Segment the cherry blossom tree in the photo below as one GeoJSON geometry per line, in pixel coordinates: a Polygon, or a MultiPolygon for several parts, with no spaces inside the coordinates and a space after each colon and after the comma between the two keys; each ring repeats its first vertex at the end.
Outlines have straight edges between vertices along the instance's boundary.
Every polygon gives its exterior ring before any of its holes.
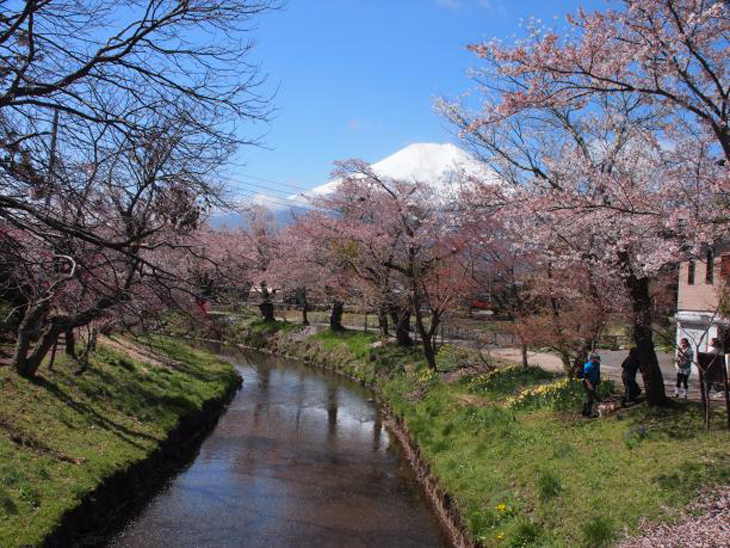
{"type": "Polygon", "coordinates": [[[277,256],[279,247],[279,232],[273,214],[264,207],[256,206],[247,211],[244,217],[245,227],[240,229],[241,241],[241,251],[244,255],[245,271],[240,274],[258,291],[260,300],[259,307],[264,322],[275,322],[273,299],[280,287],[276,278],[276,272],[271,269],[272,264],[277,256]]]}
{"type": "Polygon", "coordinates": [[[73,330],[114,315],[122,324],[132,317],[141,322],[147,312],[160,303],[184,302],[193,292],[183,256],[196,251],[190,236],[198,230],[210,196],[207,181],[195,172],[204,165],[204,155],[196,153],[195,141],[185,132],[194,130],[181,119],[178,124],[160,127],[151,134],[132,135],[124,139],[115,152],[109,151],[89,171],[76,166],[63,166],[64,178],[75,183],[78,193],[63,201],[53,199],[49,206],[65,219],[63,225],[18,223],[12,234],[23,254],[15,254],[23,259],[12,266],[16,288],[24,294],[25,313],[18,329],[14,366],[21,375],[32,377],[62,332],[71,343],[73,330]],[[65,230],[69,222],[78,228],[78,232],[65,230]]]}
{"type": "Polygon", "coordinates": [[[459,197],[459,229],[464,232],[469,244],[473,278],[481,294],[489,294],[491,299],[512,318],[511,330],[521,343],[523,366],[528,366],[527,346],[551,347],[562,359],[565,371],[570,375],[585,362],[589,352],[594,348],[616,308],[616,287],[608,288],[599,286],[606,278],[596,278],[591,271],[578,268],[563,269],[550,261],[554,253],[547,253],[535,240],[529,250],[522,245],[523,234],[533,234],[535,230],[534,221],[519,207],[505,207],[499,202],[507,197],[501,182],[486,183],[480,182],[464,186],[459,197]],[[496,207],[488,206],[490,200],[500,205],[496,207]]]}
{"type": "Polygon", "coordinates": [[[507,47],[495,42],[470,46],[485,63],[474,73],[482,105],[477,112],[465,104],[441,103],[444,114],[459,128],[465,141],[481,153],[510,187],[500,195],[483,192],[483,202],[515,210],[534,225],[529,231],[516,231],[523,239],[518,248],[528,253],[537,249],[558,270],[590,270],[594,287],[609,288],[620,280],[650,403],[661,404],[666,398],[653,344],[650,279],[667,266],[728,235],[726,214],[728,173],[718,155],[727,157],[727,55],[721,42],[727,31],[726,3],[688,0],[625,0],[623,10],[584,14],[568,21],[577,31],[568,38],[533,26],[529,39],[507,47]]]}
{"type": "Polygon", "coordinates": [[[594,95],[639,94],[647,107],[663,118],[668,139],[693,130],[714,140],[726,162],[730,159],[728,60],[727,36],[730,31],[727,2],[720,0],[620,0],[621,9],[610,9],[590,13],[580,10],[577,15],[568,17],[568,28],[563,34],[532,24],[530,38],[512,46],[504,46],[496,41],[469,46],[482,58],[495,65],[500,74],[521,84],[502,91],[497,110],[503,117],[522,110],[525,104],[554,107],[582,102],[594,95]]]}
{"type": "Polygon", "coordinates": [[[287,260],[282,265],[307,293],[320,302],[331,302],[330,328],[336,332],[344,329],[342,322],[345,303],[372,305],[369,280],[360,279],[355,266],[364,264],[364,259],[354,241],[342,235],[340,224],[344,218],[339,211],[318,206],[304,215],[298,216],[290,230],[291,254],[298,256],[292,261],[296,264],[305,263],[302,269],[295,273],[286,264],[287,260]]]}
{"type": "Polygon", "coordinates": [[[3,229],[2,282],[19,301],[23,318],[18,329],[15,370],[31,378],[62,331],[71,342],[74,328],[103,323],[107,315],[124,324],[146,321],[152,309],[176,303],[182,305],[197,292],[185,256],[200,254],[191,238],[212,206],[227,204],[225,189],[217,175],[239,146],[256,143],[237,130],[236,121],[265,121],[269,110],[268,99],[257,92],[262,82],[258,69],[247,61],[251,45],[241,38],[256,17],[274,5],[268,1],[233,0],[229,2],[156,0],[122,3],[79,0],[72,2],[25,2],[5,6],[0,22],[0,214],[3,229]]]}
{"type": "Polygon", "coordinates": [[[414,315],[427,363],[436,369],[435,335],[445,311],[454,307],[471,281],[463,252],[466,245],[446,209],[430,187],[420,183],[382,178],[363,162],[355,160],[340,164],[335,174],[340,182],[338,191],[320,201],[318,205],[335,213],[321,216],[321,222],[357,278],[370,286],[370,295],[382,307],[398,306],[414,315]]]}
{"type": "Polygon", "coordinates": [[[593,287],[610,288],[615,280],[622,280],[627,305],[626,314],[630,318],[649,400],[656,404],[664,402],[664,387],[653,344],[650,280],[666,263],[677,261],[694,247],[718,237],[723,228],[708,220],[707,209],[699,205],[716,194],[715,177],[721,167],[712,162],[694,161],[692,174],[686,167],[678,167],[678,158],[687,159],[682,151],[668,150],[651,129],[656,118],[644,112],[641,97],[621,96],[614,98],[601,97],[589,103],[562,107],[528,106],[505,117],[488,97],[481,113],[471,117],[464,109],[454,105],[445,106],[446,113],[501,174],[507,184],[505,191],[484,186],[482,196],[483,206],[512,209],[512,215],[530,222],[514,231],[519,252],[543,254],[547,262],[560,270],[591,271],[593,287]]]}
{"type": "Polygon", "coordinates": [[[330,300],[332,293],[332,288],[338,283],[333,274],[332,261],[328,254],[327,249],[322,247],[321,242],[312,236],[317,233],[316,226],[311,225],[312,219],[308,216],[302,216],[293,224],[287,227],[280,232],[278,249],[269,269],[277,281],[277,285],[281,290],[298,296],[301,300],[303,325],[309,325],[308,313],[311,303],[330,300]]]}

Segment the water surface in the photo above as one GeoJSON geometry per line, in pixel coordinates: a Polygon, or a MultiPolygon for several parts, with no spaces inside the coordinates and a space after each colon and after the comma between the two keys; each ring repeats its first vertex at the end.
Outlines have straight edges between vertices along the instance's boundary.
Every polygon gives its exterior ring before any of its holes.
{"type": "Polygon", "coordinates": [[[257,354],[245,354],[222,350],[236,362],[244,379],[242,387],[191,465],[171,480],[109,545],[115,547],[276,547],[280,546],[357,547],[418,547],[445,546],[445,540],[397,444],[383,426],[380,413],[367,390],[334,374],[325,373],[298,363],[257,354]]]}

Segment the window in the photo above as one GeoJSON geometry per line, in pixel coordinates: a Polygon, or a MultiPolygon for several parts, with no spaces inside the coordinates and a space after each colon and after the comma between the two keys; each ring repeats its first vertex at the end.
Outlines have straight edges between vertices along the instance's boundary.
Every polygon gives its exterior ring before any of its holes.
{"type": "Polygon", "coordinates": [[[706,269],[705,284],[714,284],[714,255],[712,250],[708,250],[706,256],[706,269]]]}
{"type": "Polygon", "coordinates": [[[688,285],[694,285],[695,281],[695,264],[694,260],[690,260],[688,264],[688,276],[687,281],[688,285]]]}

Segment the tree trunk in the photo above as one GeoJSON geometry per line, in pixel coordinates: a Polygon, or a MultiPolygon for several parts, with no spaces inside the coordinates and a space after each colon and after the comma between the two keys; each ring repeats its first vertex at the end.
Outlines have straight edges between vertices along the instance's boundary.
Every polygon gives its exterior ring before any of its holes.
{"type": "Polygon", "coordinates": [[[49,360],[48,367],[49,371],[54,371],[54,367],[55,359],[57,351],[58,343],[58,338],[57,338],[52,348],[51,355],[49,360]]]}
{"type": "Polygon", "coordinates": [[[344,311],[344,302],[337,300],[335,300],[332,305],[332,308],[330,318],[330,329],[333,331],[344,331],[344,327],[342,323],[342,319],[344,311]]]}
{"type": "Polygon", "coordinates": [[[662,373],[658,361],[653,340],[651,300],[649,290],[649,281],[647,277],[638,278],[631,273],[625,281],[631,298],[633,335],[634,341],[640,362],[640,367],[645,387],[647,400],[650,405],[665,405],[667,401],[662,373]]]}
{"type": "Polygon", "coordinates": [[[306,296],[306,291],[303,291],[303,295],[302,318],[302,323],[305,327],[310,325],[308,318],[308,304],[306,296]]]}
{"type": "Polygon", "coordinates": [[[414,304],[416,320],[416,327],[420,336],[422,346],[427,364],[433,371],[437,371],[436,356],[436,351],[433,339],[438,327],[439,320],[439,316],[435,314],[431,313],[431,326],[426,330],[423,320],[423,316],[420,305],[419,299],[416,298],[414,304]]]}
{"type": "Polygon", "coordinates": [[[25,377],[30,378],[34,375],[35,370],[31,371],[27,365],[28,354],[34,341],[38,339],[40,331],[40,327],[43,320],[50,308],[49,300],[46,300],[29,308],[18,327],[16,349],[13,361],[13,367],[18,374],[25,377]]]}
{"type": "Polygon", "coordinates": [[[267,283],[264,281],[260,283],[260,288],[262,299],[262,301],[259,305],[259,309],[262,315],[263,321],[267,323],[275,323],[275,312],[272,300],[271,292],[268,290],[267,283]]]}
{"type": "Polygon", "coordinates": [[[383,339],[387,339],[389,336],[389,323],[387,311],[386,307],[384,305],[379,308],[378,313],[378,323],[381,336],[383,339]]]}
{"type": "Polygon", "coordinates": [[[60,334],[76,327],[87,325],[101,315],[103,311],[123,300],[124,294],[118,294],[114,296],[102,297],[86,310],[72,317],[66,316],[55,316],[48,319],[48,313],[50,309],[50,299],[45,300],[31,307],[18,328],[18,340],[13,365],[18,374],[28,378],[32,378],[45,357],[56,342],[60,334]],[[39,340],[32,352],[29,354],[32,342],[39,340]],[[41,325],[45,320],[46,326],[41,333],[41,325]]]}
{"type": "Polygon", "coordinates": [[[53,347],[64,328],[53,321],[45,330],[36,346],[30,354],[26,354],[25,358],[22,363],[16,365],[16,370],[22,376],[31,379],[34,377],[44,358],[53,347]]]}
{"type": "Polygon", "coordinates": [[[571,378],[573,378],[573,368],[570,359],[570,354],[565,347],[561,346],[561,347],[555,349],[558,353],[560,357],[565,374],[571,378]]]}
{"type": "Polygon", "coordinates": [[[73,359],[77,359],[76,349],[75,336],[73,328],[70,328],[65,331],[65,336],[66,344],[65,351],[66,355],[73,359]]]}
{"type": "Polygon", "coordinates": [[[436,356],[435,350],[433,344],[432,337],[423,337],[423,334],[421,334],[423,340],[421,340],[425,358],[428,366],[434,371],[437,371],[436,356]]]}
{"type": "Polygon", "coordinates": [[[573,363],[573,372],[572,370],[573,377],[577,377],[578,372],[583,370],[584,365],[588,361],[589,353],[593,346],[590,342],[584,341],[579,349],[577,354],[573,363]]]}
{"type": "Polygon", "coordinates": [[[99,329],[93,329],[89,334],[87,344],[79,360],[80,366],[75,372],[76,375],[81,375],[88,369],[90,354],[96,350],[96,346],[99,329]]]}
{"type": "Polygon", "coordinates": [[[391,318],[395,326],[396,344],[400,347],[410,347],[413,343],[413,342],[410,336],[410,322],[411,314],[409,308],[401,308],[393,305],[390,310],[391,318]]]}
{"type": "Polygon", "coordinates": [[[259,304],[259,309],[262,315],[263,321],[269,323],[274,323],[275,321],[274,310],[274,306],[272,302],[268,301],[265,301],[259,304]]]}
{"type": "Polygon", "coordinates": [[[527,346],[524,342],[522,343],[521,344],[521,359],[523,368],[528,368],[529,365],[528,360],[528,355],[527,346]]]}

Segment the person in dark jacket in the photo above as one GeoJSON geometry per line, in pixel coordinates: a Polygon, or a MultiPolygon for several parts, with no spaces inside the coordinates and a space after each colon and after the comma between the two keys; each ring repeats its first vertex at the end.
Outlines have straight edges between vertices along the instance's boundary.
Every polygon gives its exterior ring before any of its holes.
{"type": "Polygon", "coordinates": [[[636,381],[636,376],[640,366],[637,348],[631,348],[627,357],[622,363],[622,380],[625,388],[624,401],[625,404],[635,402],[641,392],[641,389],[636,381]]]}
{"type": "Polygon", "coordinates": [[[583,371],[583,386],[586,393],[586,399],[582,411],[582,415],[588,417],[596,417],[597,415],[593,413],[593,405],[594,401],[600,401],[596,391],[600,381],[600,369],[601,359],[599,355],[594,353],[591,356],[589,361],[584,364],[583,371]]]}

